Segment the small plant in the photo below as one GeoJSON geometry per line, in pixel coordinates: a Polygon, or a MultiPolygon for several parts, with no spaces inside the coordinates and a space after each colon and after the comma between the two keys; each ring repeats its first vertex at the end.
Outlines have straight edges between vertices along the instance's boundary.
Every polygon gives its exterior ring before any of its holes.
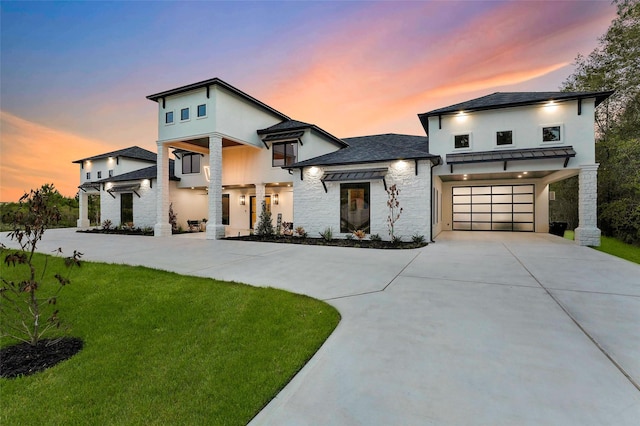
{"type": "Polygon", "coordinates": [[[354,239],[354,235],[351,233],[347,234],[346,233],[345,238],[346,240],[350,241],[354,239]]]}
{"type": "Polygon", "coordinates": [[[208,221],[208,219],[207,218],[203,218],[201,221],[206,224],[208,221]]]}
{"type": "Polygon", "coordinates": [[[264,199],[261,204],[261,213],[259,217],[258,225],[256,226],[255,233],[256,235],[265,236],[274,235],[274,230],[271,216],[271,212],[267,210],[266,206],[266,202],[264,199]]]}
{"type": "Polygon", "coordinates": [[[111,220],[106,219],[102,224],[102,229],[105,230],[109,230],[111,229],[113,225],[111,221],[111,220]]]}
{"type": "Polygon", "coordinates": [[[382,239],[379,234],[372,234],[370,235],[370,239],[371,241],[375,241],[377,242],[382,241],[382,239]]]}
{"type": "Polygon", "coordinates": [[[412,242],[419,244],[421,244],[425,242],[425,238],[424,235],[420,235],[416,233],[410,238],[412,238],[412,242]]]}
{"type": "Polygon", "coordinates": [[[394,245],[397,245],[401,243],[402,242],[402,238],[403,237],[394,235],[391,239],[391,243],[394,245]]]}
{"type": "Polygon", "coordinates": [[[394,241],[395,236],[394,231],[395,224],[403,211],[403,209],[400,205],[398,200],[398,196],[400,192],[396,184],[390,186],[387,190],[388,198],[387,205],[389,209],[389,214],[387,220],[387,224],[391,241],[394,241]]]}
{"type": "Polygon", "coordinates": [[[307,237],[307,233],[303,227],[301,226],[297,226],[295,230],[296,234],[300,237],[305,238],[307,237]]]}
{"type": "MultiPolygon", "coordinates": [[[[54,277],[57,284],[53,290],[46,277],[47,261],[38,272],[38,266],[33,259],[37,244],[41,240],[45,230],[57,224],[61,217],[58,207],[50,202],[49,197],[54,189],[53,185],[44,185],[43,187],[22,196],[19,203],[27,207],[13,213],[11,222],[12,230],[8,235],[12,240],[16,240],[22,250],[9,250],[0,243],[0,252],[8,252],[4,258],[4,265],[14,267],[25,265],[25,276],[19,281],[8,280],[6,276],[0,277],[0,337],[10,337],[35,347],[47,334],[61,327],[56,304],[58,295],[63,287],[71,282],[68,277],[72,268],[80,265],[81,252],[75,251],[72,256],[65,258],[65,266],[68,272],[66,277],[57,272],[54,277]]],[[[59,247],[56,253],[63,253],[59,247]]]]}
{"type": "Polygon", "coordinates": [[[174,203],[170,203],[168,215],[169,217],[169,223],[171,224],[172,232],[177,232],[178,230],[177,219],[177,215],[178,214],[174,213],[172,205],[174,203]]]}
{"type": "Polygon", "coordinates": [[[360,229],[353,232],[352,236],[355,236],[358,240],[362,240],[366,237],[366,233],[365,231],[360,229]]]}
{"type": "Polygon", "coordinates": [[[333,237],[332,227],[327,227],[323,232],[319,232],[319,235],[326,241],[332,241],[333,237]]]}

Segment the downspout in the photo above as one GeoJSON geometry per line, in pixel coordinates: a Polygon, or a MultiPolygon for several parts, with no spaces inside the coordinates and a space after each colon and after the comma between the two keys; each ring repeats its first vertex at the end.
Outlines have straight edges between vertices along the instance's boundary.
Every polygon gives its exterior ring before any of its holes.
{"type": "Polygon", "coordinates": [[[433,238],[433,214],[438,214],[438,212],[433,212],[434,203],[433,200],[434,191],[433,176],[433,170],[434,166],[433,162],[431,162],[430,171],[431,181],[430,179],[431,190],[430,195],[431,203],[430,210],[432,211],[432,215],[429,217],[430,239],[430,243],[435,243],[434,239],[433,238]]]}

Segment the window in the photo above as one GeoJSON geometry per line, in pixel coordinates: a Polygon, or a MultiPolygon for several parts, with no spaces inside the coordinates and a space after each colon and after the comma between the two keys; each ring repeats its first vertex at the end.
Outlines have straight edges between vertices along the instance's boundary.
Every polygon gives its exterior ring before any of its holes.
{"type": "Polygon", "coordinates": [[[511,131],[498,131],[496,134],[496,144],[499,146],[508,145],[512,145],[513,143],[513,132],[511,131]]]}
{"type": "Polygon", "coordinates": [[[285,143],[274,143],[272,147],[272,163],[273,167],[278,167],[287,166],[295,163],[297,159],[297,142],[287,142],[285,143]]]}
{"type": "Polygon", "coordinates": [[[197,117],[202,117],[206,116],[206,104],[201,104],[203,105],[198,105],[197,110],[197,117]]]}
{"type": "Polygon", "coordinates": [[[200,161],[201,155],[196,153],[191,154],[184,154],[182,158],[182,173],[185,174],[200,173],[200,161]]]}
{"type": "Polygon", "coordinates": [[[222,194],[222,224],[225,225],[229,225],[229,204],[230,198],[229,194],[222,194]]]}
{"type": "Polygon", "coordinates": [[[102,173],[103,172],[99,171],[97,173],[97,178],[100,179],[102,178],[102,173]]]}
{"type": "Polygon", "coordinates": [[[340,232],[351,232],[362,229],[366,232],[370,232],[370,210],[369,206],[370,200],[370,183],[363,183],[341,184],[340,187],[340,232]]]}
{"type": "Polygon", "coordinates": [[[113,177],[113,170],[109,170],[108,172],[108,176],[111,177],[113,177]]]}
{"type": "Polygon", "coordinates": [[[86,174],[86,179],[91,179],[91,174],[92,173],[88,172],[86,174]]]}
{"type": "Polygon", "coordinates": [[[133,223],[133,193],[121,193],[121,219],[120,223],[123,225],[130,223],[133,223]]]}
{"type": "Polygon", "coordinates": [[[555,126],[542,127],[542,142],[561,142],[561,125],[555,126]]]}
{"type": "Polygon", "coordinates": [[[181,119],[182,121],[190,119],[189,118],[189,108],[184,108],[182,109],[181,110],[181,119]]]}
{"type": "Polygon", "coordinates": [[[455,149],[469,148],[470,146],[470,135],[468,134],[462,134],[460,135],[455,135],[454,138],[454,145],[455,149]]]}
{"type": "Polygon", "coordinates": [[[174,115],[173,111],[168,111],[170,112],[166,112],[165,117],[165,122],[166,124],[170,124],[174,122],[174,115]]]}

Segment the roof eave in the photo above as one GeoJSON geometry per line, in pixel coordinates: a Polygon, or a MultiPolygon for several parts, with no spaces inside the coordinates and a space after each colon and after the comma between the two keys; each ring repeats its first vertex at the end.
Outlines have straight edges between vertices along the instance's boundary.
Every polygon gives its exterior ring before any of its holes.
{"type": "Polygon", "coordinates": [[[393,158],[375,160],[359,161],[352,161],[329,163],[310,163],[297,165],[297,164],[282,167],[282,169],[289,170],[315,166],[327,167],[332,166],[342,166],[360,164],[380,163],[385,162],[404,160],[423,160],[427,159],[431,161],[434,165],[442,164],[442,158],[438,155],[430,154],[427,156],[409,156],[393,158]]]}

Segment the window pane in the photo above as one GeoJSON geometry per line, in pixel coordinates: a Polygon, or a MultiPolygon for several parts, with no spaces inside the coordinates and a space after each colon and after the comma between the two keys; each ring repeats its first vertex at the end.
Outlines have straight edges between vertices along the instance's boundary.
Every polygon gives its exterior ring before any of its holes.
{"type": "Polygon", "coordinates": [[[468,148],[469,146],[469,142],[470,138],[468,133],[463,135],[455,135],[454,138],[454,144],[456,149],[461,148],[468,148]]]}
{"type": "Polygon", "coordinates": [[[510,195],[493,195],[492,197],[493,203],[511,203],[512,201],[512,196],[510,195]]]}
{"type": "Polygon", "coordinates": [[[369,233],[370,223],[370,207],[369,209],[370,198],[369,194],[370,190],[370,183],[357,183],[355,184],[341,184],[340,188],[340,232],[351,232],[357,230],[363,230],[369,233]]]}
{"type": "Polygon", "coordinates": [[[511,213],[512,209],[512,204],[494,204],[492,207],[494,213],[511,213]]]}
{"type": "Polygon", "coordinates": [[[471,219],[471,215],[467,213],[454,213],[453,218],[454,221],[470,221],[471,219]]]}
{"type": "Polygon", "coordinates": [[[454,222],[453,229],[456,230],[471,230],[471,223],[469,222],[454,222]]]}
{"type": "Polygon", "coordinates": [[[121,224],[133,223],[133,193],[121,193],[121,224]]]}
{"type": "Polygon", "coordinates": [[[183,154],[182,161],[182,174],[199,173],[200,171],[200,154],[183,154]]]}
{"type": "Polygon", "coordinates": [[[513,187],[513,193],[533,193],[534,191],[533,185],[519,185],[513,187]]]}
{"type": "MultiPolygon", "coordinates": [[[[471,205],[465,204],[462,204],[458,205],[453,205],[453,212],[456,213],[467,213],[471,211],[471,205]]],[[[476,205],[475,207],[474,205],[474,211],[475,209],[476,205]]]]}
{"type": "Polygon", "coordinates": [[[512,187],[513,186],[496,186],[492,187],[492,193],[495,194],[511,194],[513,190],[512,187]]]}
{"type": "Polygon", "coordinates": [[[453,190],[453,195],[463,195],[470,194],[471,192],[471,188],[469,187],[454,187],[453,190]]]}
{"type": "Polygon", "coordinates": [[[476,230],[484,230],[488,231],[491,230],[491,223],[474,222],[472,225],[474,227],[471,229],[476,230]]]}
{"type": "Polygon", "coordinates": [[[172,111],[165,113],[165,122],[168,123],[173,123],[173,111],[172,111]]]}
{"type": "Polygon", "coordinates": [[[497,145],[511,145],[512,143],[512,131],[501,131],[496,133],[496,139],[497,145]]]}
{"type": "Polygon", "coordinates": [[[229,201],[230,197],[229,194],[223,194],[222,197],[222,224],[225,225],[229,225],[229,201]]]}
{"type": "Polygon", "coordinates": [[[189,108],[183,108],[185,109],[181,109],[181,120],[188,120],[189,118],[189,108]]]}
{"type": "Polygon", "coordinates": [[[491,194],[491,187],[472,187],[472,194],[491,194]]]}
{"type": "Polygon", "coordinates": [[[560,126],[552,126],[550,127],[544,127],[543,130],[543,142],[551,142],[560,141],[561,139],[561,133],[560,126]]]}
{"type": "Polygon", "coordinates": [[[474,213],[481,212],[491,212],[491,205],[489,204],[474,204],[473,207],[473,211],[474,213]]]}
{"type": "Polygon", "coordinates": [[[453,203],[456,204],[465,204],[463,203],[469,204],[471,201],[471,196],[468,196],[458,195],[453,197],[453,203]]]}
{"type": "Polygon", "coordinates": [[[206,104],[201,104],[203,105],[198,105],[197,110],[197,116],[200,117],[206,116],[206,104]]]}
{"type": "Polygon", "coordinates": [[[532,203],[533,201],[533,194],[516,194],[518,195],[514,195],[514,203],[532,203]]]}
{"type": "Polygon", "coordinates": [[[476,195],[472,197],[474,205],[476,203],[491,203],[491,196],[489,195],[476,195]]]}
{"type": "Polygon", "coordinates": [[[272,147],[273,152],[272,155],[272,163],[273,167],[278,167],[287,166],[293,164],[297,161],[297,143],[293,142],[286,143],[281,143],[273,144],[272,147]]]}

